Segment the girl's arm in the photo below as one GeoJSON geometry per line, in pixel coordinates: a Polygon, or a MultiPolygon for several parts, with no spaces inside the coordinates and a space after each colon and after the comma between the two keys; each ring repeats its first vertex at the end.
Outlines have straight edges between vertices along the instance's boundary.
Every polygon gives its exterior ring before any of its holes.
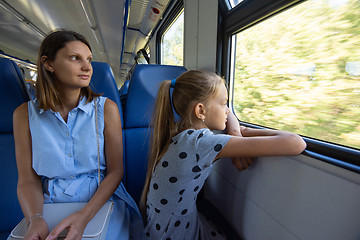
{"type": "Polygon", "coordinates": [[[44,239],[48,234],[48,226],[42,217],[43,211],[43,201],[44,203],[42,186],[40,178],[32,168],[32,151],[31,136],[29,128],[27,103],[23,103],[14,111],[13,118],[13,123],[16,159],[18,171],[18,182],[17,189],[18,199],[25,217],[28,221],[31,220],[25,239],[44,239]]]}
{"type": "Polygon", "coordinates": [[[121,121],[117,105],[108,98],[105,103],[104,112],[105,129],[104,129],[106,169],[106,175],[99,187],[91,199],[82,210],[73,214],[66,218],[52,231],[47,239],[55,239],[66,227],[69,231],[66,239],[78,239],[82,235],[85,228],[88,223],[95,215],[99,210],[113,194],[119,185],[123,176],[123,155],[122,130],[121,121]]]}
{"type": "MultiPolygon", "coordinates": [[[[240,128],[241,127],[237,119],[233,113],[231,111],[228,115],[226,126],[227,133],[230,135],[243,137],[242,136],[240,128]]],[[[254,159],[251,157],[247,157],[241,156],[243,157],[232,157],[231,160],[234,166],[240,171],[248,169],[248,168],[252,163],[254,159]]]]}
{"type": "Polygon", "coordinates": [[[297,155],[304,151],[306,147],[306,143],[301,137],[295,134],[288,132],[274,130],[264,129],[256,129],[241,127],[241,133],[243,137],[233,136],[217,156],[219,158],[225,157],[248,156],[252,157],[263,156],[286,155],[297,155]]]}
{"type": "Polygon", "coordinates": [[[227,116],[226,130],[229,135],[238,136],[242,136],[242,135],[239,122],[238,121],[234,114],[231,111],[227,116]]]}

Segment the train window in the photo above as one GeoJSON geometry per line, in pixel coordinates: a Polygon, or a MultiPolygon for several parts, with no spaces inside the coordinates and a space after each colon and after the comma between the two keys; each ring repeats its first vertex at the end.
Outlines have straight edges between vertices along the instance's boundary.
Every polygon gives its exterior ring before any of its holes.
{"type": "Polygon", "coordinates": [[[241,121],[263,126],[294,132],[308,137],[360,149],[360,40],[359,36],[360,28],[359,16],[360,12],[360,2],[356,0],[308,0],[261,22],[232,36],[232,70],[234,82],[232,102],[235,113],[241,121]]]}
{"type": "Polygon", "coordinates": [[[227,4],[229,8],[233,8],[239,4],[240,3],[244,1],[242,0],[227,0],[227,4]]]}
{"type": "Polygon", "coordinates": [[[184,32],[184,15],[183,11],[182,11],[163,34],[161,40],[161,64],[174,65],[183,65],[183,48],[184,38],[183,40],[184,32]]]}
{"type": "Polygon", "coordinates": [[[136,57],[135,58],[136,63],[139,64],[149,64],[150,60],[149,53],[149,48],[145,49],[140,49],[137,53],[136,57]]]}

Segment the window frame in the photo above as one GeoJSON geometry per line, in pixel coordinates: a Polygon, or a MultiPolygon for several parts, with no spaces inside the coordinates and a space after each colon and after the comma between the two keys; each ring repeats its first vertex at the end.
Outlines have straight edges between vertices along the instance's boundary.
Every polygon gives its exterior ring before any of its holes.
{"type": "MultiPolygon", "coordinates": [[[[250,1],[245,1],[229,11],[225,4],[219,4],[220,13],[219,14],[219,34],[221,37],[218,50],[218,67],[222,76],[224,76],[229,87],[229,104],[232,111],[232,96],[234,95],[233,82],[231,76],[235,73],[232,72],[232,57],[233,53],[231,48],[234,43],[232,39],[234,35],[270,17],[305,1],[305,0],[254,0],[250,1]]],[[[354,148],[303,136],[303,137],[307,144],[307,149],[302,153],[305,155],[346,169],[360,174],[360,150],[354,148]]],[[[270,128],[245,122],[239,121],[240,123],[245,126],[257,128],[270,128]]]]}
{"type": "Polygon", "coordinates": [[[161,64],[161,41],[163,36],[167,31],[170,26],[174,23],[178,17],[184,10],[184,1],[182,0],[178,0],[170,10],[168,14],[165,13],[166,17],[166,18],[160,25],[156,35],[156,48],[155,52],[156,56],[156,62],[157,64],[161,64]]]}

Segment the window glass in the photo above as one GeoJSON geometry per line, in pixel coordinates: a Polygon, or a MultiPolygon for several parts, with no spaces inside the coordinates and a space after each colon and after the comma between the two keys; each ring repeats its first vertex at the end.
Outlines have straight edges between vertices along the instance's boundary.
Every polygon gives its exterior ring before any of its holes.
{"type": "Polygon", "coordinates": [[[240,3],[244,1],[242,0],[227,0],[228,2],[228,6],[230,6],[230,8],[234,8],[236,6],[240,3]]]}
{"type": "Polygon", "coordinates": [[[178,65],[182,66],[183,64],[183,48],[184,38],[183,40],[184,33],[183,28],[184,30],[184,16],[183,11],[176,19],[166,32],[164,34],[161,41],[161,64],[172,65],[178,65]]]}
{"type": "Polygon", "coordinates": [[[137,53],[136,57],[135,58],[137,64],[149,64],[150,58],[148,49],[150,48],[145,48],[147,49],[140,49],[137,53]]]}
{"type": "Polygon", "coordinates": [[[234,92],[232,102],[234,110],[240,120],[259,125],[293,132],[306,136],[360,149],[360,10],[360,0],[309,0],[262,22],[233,36],[236,42],[234,46],[233,63],[234,92]]]}

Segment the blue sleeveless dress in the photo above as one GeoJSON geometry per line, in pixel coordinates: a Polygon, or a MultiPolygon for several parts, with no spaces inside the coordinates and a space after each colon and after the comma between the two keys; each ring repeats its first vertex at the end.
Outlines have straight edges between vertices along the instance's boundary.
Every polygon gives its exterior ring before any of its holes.
{"type": "MultiPolygon", "coordinates": [[[[47,111],[38,108],[38,100],[28,101],[29,123],[32,141],[32,164],[33,168],[42,179],[45,203],[66,202],[84,202],[89,201],[98,188],[98,179],[97,142],[95,118],[95,105],[94,101],[87,104],[85,97],[79,101],[78,106],[69,112],[67,122],[64,121],[59,112],[47,111]]],[[[121,183],[113,195],[110,199],[114,202],[114,209],[110,219],[106,240],[133,239],[143,239],[144,235],[143,225],[139,211],[136,204],[121,183]]],[[[98,109],[98,126],[100,149],[100,160],[101,180],[103,179],[106,168],[104,149],[104,113],[105,97],[99,97],[96,102],[98,109]]]]}

